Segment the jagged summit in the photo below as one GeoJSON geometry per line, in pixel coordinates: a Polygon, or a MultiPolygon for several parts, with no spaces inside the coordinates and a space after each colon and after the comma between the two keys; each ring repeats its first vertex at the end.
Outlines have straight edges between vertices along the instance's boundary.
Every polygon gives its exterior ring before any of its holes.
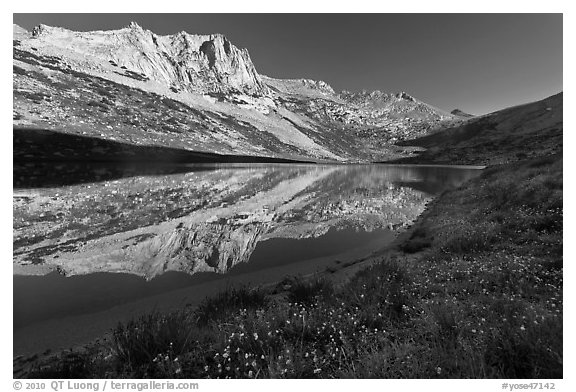
{"type": "Polygon", "coordinates": [[[364,89],[357,92],[346,90],[342,90],[340,94],[343,97],[363,97],[372,99],[376,99],[391,100],[395,98],[398,99],[402,99],[410,101],[416,101],[414,97],[403,91],[395,93],[389,93],[383,92],[379,90],[368,90],[364,89]]]}
{"type": "Polygon", "coordinates": [[[136,22],[135,21],[131,21],[128,26],[129,28],[134,29],[139,29],[143,30],[143,28],[136,22]]]}
{"type": "Polygon", "coordinates": [[[414,102],[415,100],[415,98],[405,92],[400,92],[396,94],[396,97],[400,99],[403,99],[414,102]]]}
{"type": "Polygon", "coordinates": [[[315,81],[317,80],[307,79],[296,79],[305,86],[309,88],[311,88],[322,91],[323,92],[329,94],[335,94],[335,92],[333,88],[327,83],[321,80],[315,81]]]}
{"type": "MultiPolygon", "coordinates": [[[[178,90],[194,92],[239,92],[255,95],[264,95],[269,92],[257,72],[246,49],[238,49],[223,34],[195,35],[184,32],[162,36],[145,29],[135,22],[131,22],[127,27],[117,30],[103,31],[75,32],[63,28],[40,25],[34,28],[32,35],[36,40],[34,45],[49,52],[56,52],[70,63],[75,63],[90,69],[108,70],[111,63],[121,69],[178,90]]],[[[113,70],[117,73],[126,73],[119,70],[113,70]]]]}
{"type": "Polygon", "coordinates": [[[404,91],[393,93],[386,93],[379,90],[368,91],[364,89],[358,92],[354,92],[346,90],[341,91],[339,95],[344,100],[365,106],[379,107],[397,103],[412,103],[417,104],[421,102],[416,99],[404,91]]]}
{"type": "Polygon", "coordinates": [[[457,121],[461,119],[424,103],[404,91],[389,93],[378,91],[347,92],[337,93],[326,81],[307,79],[277,79],[258,74],[247,50],[238,48],[223,34],[191,34],[184,31],[168,35],[158,35],[134,21],[116,30],[79,32],[45,25],[36,26],[32,34],[14,26],[15,33],[24,38],[14,40],[14,122],[22,126],[35,125],[132,144],[153,145],[224,154],[242,154],[296,159],[306,158],[348,161],[382,160],[390,156],[396,157],[404,153],[391,145],[397,141],[426,135],[446,121],[457,121]],[[38,119],[38,113],[46,114],[38,119]]]}

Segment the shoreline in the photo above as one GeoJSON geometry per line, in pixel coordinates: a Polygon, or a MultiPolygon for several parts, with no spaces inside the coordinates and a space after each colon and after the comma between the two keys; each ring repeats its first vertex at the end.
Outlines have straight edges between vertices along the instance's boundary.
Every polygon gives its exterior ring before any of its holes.
{"type": "MultiPolygon", "coordinates": [[[[124,322],[154,310],[159,311],[173,311],[182,306],[196,306],[206,298],[232,287],[249,286],[253,288],[260,287],[273,287],[289,276],[309,277],[324,273],[329,274],[328,270],[338,270],[365,260],[370,256],[383,250],[376,245],[381,240],[375,240],[362,247],[340,254],[304,260],[298,262],[230,276],[224,276],[140,299],[113,306],[108,309],[98,312],[45,320],[19,328],[13,335],[13,340],[23,342],[19,344],[14,343],[13,357],[38,354],[49,350],[54,351],[83,346],[91,343],[104,335],[109,335],[109,331],[120,322],[124,322]],[[51,338],[42,333],[47,330],[56,331],[51,338]]],[[[384,245],[385,250],[389,245],[384,245]]]]}
{"type": "MultiPolygon", "coordinates": [[[[229,290],[203,302],[194,310],[188,307],[170,314],[145,316],[160,319],[154,328],[168,328],[172,320],[212,337],[197,348],[182,348],[179,366],[190,366],[182,376],[192,378],[249,377],[247,370],[215,371],[221,350],[235,362],[237,357],[227,351],[232,344],[240,350],[251,350],[255,343],[252,334],[271,350],[292,347],[295,366],[275,374],[276,357],[263,357],[264,377],[317,377],[436,378],[459,377],[502,378],[562,378],[562,208],[562,158],[562,154],[490,167],[479,177],[432,200],[414,223],[383,249],[355,262],[332,264],[330,270],[315,271],[287,284],[279,273],[280,284],[271,283],[243,292],[229,290]],[[325,363],[318,374],[304,354],[314,352],[325,363]],[[323,333],[339,330],[347,339],[329,343],[323,333]],[[222,333],[234,335],[242,331],[243,339],[222,341],[222,333]],[[295,350],[294,344],[302,345],[300,334],[308,330],[305,346],[295,350]],[[207,325],[197,325],[196,314],[211,320],[207,325]],[[405,352],[417,354],[400,362],[394,361],[405,352]],[[353,356],[338,359],[339,346],[353,356]],[[236,301],[256,295],[254,299],[239,306],[236,301]],[[276,335],[262,335],[268,328],[276,329],[276,335]],[[535,209],[533,213],[524,214],[525,204],[535,209]],[[521,360],[512,358],[522,352],[529,353],[521,360]],[[326,310],[333,329],[326,325],[326,310]],[[526,232],[515,230],[516,225],[525,228],[526,232]],[[512,271],[522,271],[521,280],[512,271]]],[[[98,342],[73,351],[56,353],[36,360],[36,374],[22,358],[15,360],[15,375],[38,377],[61,366],[69,355],[82,357],[84,377],[98,377],[99,372],[115,363],[129,367],[131,377],[174,377],[145,359],[137,364],[124,363],[121,358],[114,359],[120,346],[135,344],[143,336],[133,334],[141,328],[148,329],[145,319],[133,319],[115,330],[113,342],[98,342]],[[110,360],[93,359],[98,353],[112,355],[110,360]]],[[[179,330],[172,330],[170,341],[178,341],[179,330]]]]}

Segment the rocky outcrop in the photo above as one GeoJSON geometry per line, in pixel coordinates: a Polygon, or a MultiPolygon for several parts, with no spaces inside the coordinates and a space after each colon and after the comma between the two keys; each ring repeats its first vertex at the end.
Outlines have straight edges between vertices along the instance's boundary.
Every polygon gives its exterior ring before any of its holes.
{"type": "Polygon", "coordinates": [[[370,109],[378,111],[384,111],[393,114],[407,115],[409,114],[413,117],[418,114],[431,119],[450,119],[454,117],[450,114],[423,102],[416,99],[412,96],[405,92],[391,93],[385,93],[378,90],[374,91],[368,91],[364,90],[360,92],[341,91],[340,98],[350,103],[366,109],[370,109]]]}
{"type": "Polygon", "coordinates": [[[277,79],[266,76],[261,77],[265,84],[269,86],[273,92],[285,95],[305,97],[311,99],[318,99],[339,100],[337,93],[334,90],[329,84],[323,81],[317,81],[310,79],[277,79]]]}
{"type": "Polygon", "coordinates": [[[459,109],[455,109],[450,112],[450,113],[455,116],[457,116],[463,118],[470,118],[475,117],[475,115],[469,114],[459,109]]]}
{"type": "Polygon", "coordinates": [[[306,87],[318,90],[326,94],[335,94],[335,92],[331,86],[327,83],[323,81],[317,81],[310,79],[299,79],[300,82],[306,87]]]}
{"type": "Polygon", "coordinates": [[[238,92],[255,95],[265,95],[268,91],[257,72],[246,49],[238,49],[222,34],[204,35],[194,35],[182,32],[173,35],[159,36],[133,22],[128,27],[118,30],[105,31],[75,32],[66,29],[41,25],[34,28],[32,34],[36,41],[35,46],[42,44],[60,49],[62,56],[68,61],[73,63],[78,61],[88,63],[83,65],[104,68],[114,68],[117,73],[143,77],[166,85],[176,90],[217,93],[238,92]]]}

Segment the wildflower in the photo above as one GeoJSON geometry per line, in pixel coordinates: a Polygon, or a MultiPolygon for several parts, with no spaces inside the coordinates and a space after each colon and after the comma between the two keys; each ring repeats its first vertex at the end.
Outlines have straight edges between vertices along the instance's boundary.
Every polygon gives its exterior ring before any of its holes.
{"type": "Polygon", "coordinates": [[[525,331],[526,329],[523,324],[520,328],[520,330],[525,331]]]}
{"type": "Polygon", "coordinates": [[[253,333],[253,336],[255,340],[258,340],[258,335],[255,331],[255,333],[253,333]]]}
{"type": "Polygon", "coordinates": [[[317,368],[313,370],[314,374],[317,374],[321,372],[321,369],[319,368],[317,368]]]}
{"type": "Polygon", "coordinates": [[[221,356],[224,358],[228,358],[229,354],[226,352],[221,356]]]}
{"type": "Polygon", "coordinates": [[[253,372],[251,369],[248,373],[248,375],[251,379],[253,376],[253,372]]]}
{"type": "Polygon", "coordinates": [[[439,375],[440,375],[442,370],[441,367],[437,367],[436,369],[436,373],[439,375]]]}

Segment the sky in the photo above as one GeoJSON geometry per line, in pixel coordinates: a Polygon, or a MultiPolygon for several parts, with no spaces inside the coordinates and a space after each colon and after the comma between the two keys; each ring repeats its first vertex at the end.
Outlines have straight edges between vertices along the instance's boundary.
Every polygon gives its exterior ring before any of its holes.
{"type": "Polygon", "coordinates": [[[472,114],[483,114],[508,107],[545,98],[563,90],[562,48],[563,14],[14,14],[13,22],[29,30],[41,23],[80,31],[118,29],[135,21],[143,27],[161,35],[186,31],[192,34],[223,33],[236,47],[247,48],[258,73],[278,78],[307,78],[326,81],[336,90],[380,90],[386,92],[404,91],[423,101],[448,111],[457,108],[472,114]]]}

